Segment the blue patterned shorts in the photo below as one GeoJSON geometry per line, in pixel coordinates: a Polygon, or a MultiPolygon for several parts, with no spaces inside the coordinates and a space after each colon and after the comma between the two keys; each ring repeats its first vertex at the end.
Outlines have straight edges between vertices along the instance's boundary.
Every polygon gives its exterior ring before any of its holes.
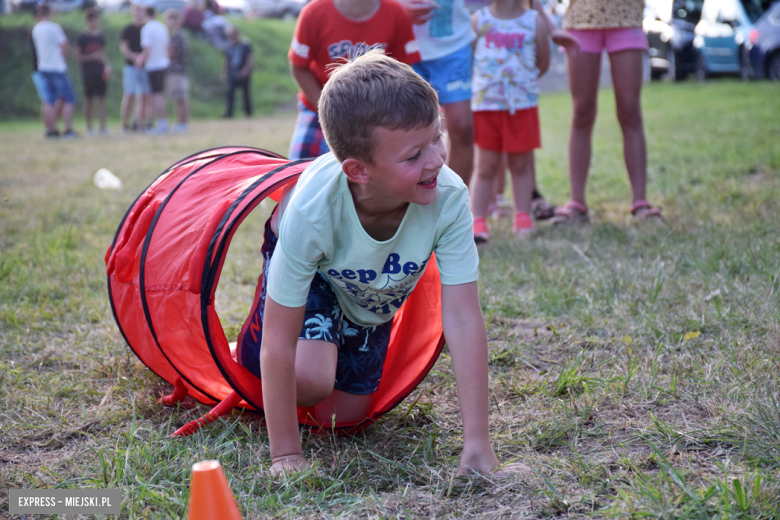
{"type": "MultiPolygon", "coordinates": [[[[318,271],[315,275],[309,291],[304,320],[299,339],[321,340],[336,344],[338,351],[338,357],[334,388],[352,394],[364,395],[374,393],[379,386],[392,328],[392,321],[373,327],[363,327],[355,324],[344,315],[326,277],[318,271]]],[[[260,366],[259,359],[266,291],[267,270],[278,238],[270,230],[270,218],[265,227],[264,240],[262,251],[264,261],[262,286],[260,300],[250,319],[259,326],[259,334],[245,334],[240,351],[240,363],[256,376],[260,378],[260,366]]]]}

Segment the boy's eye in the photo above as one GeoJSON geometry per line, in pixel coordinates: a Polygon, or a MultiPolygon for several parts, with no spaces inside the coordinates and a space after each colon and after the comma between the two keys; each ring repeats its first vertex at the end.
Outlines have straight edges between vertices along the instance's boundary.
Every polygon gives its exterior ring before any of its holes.
{"type": "Polygon", "coordinates": [[[434,144],[436,144],[444,137],[444,133],[442,132],[440,132],[434,140],[434,144]]]}
{"type": "Polygon", "coordinates": [[[412,162],[419,158],[421,154],[421,150],[418,150],[416,154],[406,159],[406,161],[412,162]]]}

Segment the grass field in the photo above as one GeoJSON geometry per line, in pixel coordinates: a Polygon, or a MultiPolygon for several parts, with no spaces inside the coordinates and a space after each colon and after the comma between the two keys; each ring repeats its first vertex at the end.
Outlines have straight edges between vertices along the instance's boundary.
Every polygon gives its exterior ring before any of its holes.
{"type": "MultiPolygon", "coordinates": [[[[118,487],[123,491],[122,518],[184,518],[192,462],[212,458],[221,460],[245,518],[541,518],[779,518],[780,512],[780,101],[775,84],[722,81],[710,83],[652,84],[643,95],[649,150],[649,198],[664,207],[666,223],[636,225],[627,219],[629,194],[611,91],[601,91],[589,196],[593,223],[579,227],[542,227],[530,241],[513,240],[506,222],[496,224],[496,239],[481,251],[481,298],[490,340],[491,427],[497,451],[504,460],[518,459],[535,468],[534,477],[514,480],[455,479],[462,434],[451,367],[446,352],[414,394],[359,438],[338,438],[302,433],[305,453],[319,463],[313,470],[279,480],[268,477],[268,438],[257,417],[239,413],[184,440],[169,440],[172,430],[205,412],[201,406],[162,409],[155,398],[171,389],[141,364],[125,345],[113,321],[107,299],[103,256],[123,213],[139,192],[172,162],[201,149],[228,144],[256,145],[285,153],[293,122],[293,115],[247,121],[200,121],[186,135],[45,142],[38,126],[0,123],[0,502],[7,503],[7,488],[118,487]],[[105,192],[93,187],[90,177],[104,166],[124,180],[122,192],[105,192]]],[[[217,308],[228,336],[235,334],[249,306],[260,266],[258,238],[264,207],[236,235],[220,285],[217,308]]],[[[560,204],[567,199],[566,151],[571,102],[566,93],[542,97],[543,148],[536,157],[540,183],[547,197],[560,204]]]]}

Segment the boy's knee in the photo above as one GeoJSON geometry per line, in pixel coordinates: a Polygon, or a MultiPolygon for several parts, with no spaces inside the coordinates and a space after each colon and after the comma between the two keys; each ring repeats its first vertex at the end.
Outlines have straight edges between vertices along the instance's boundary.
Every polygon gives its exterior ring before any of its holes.
{"type": "Polygon", "coordinates": [[[296,374],[297,378],[297,402],[298,406],[307,407],[314,406],[320,403],[330,396],[333,391],[335,381],[333,377],[323,377],[323,374],[296,374]]]}

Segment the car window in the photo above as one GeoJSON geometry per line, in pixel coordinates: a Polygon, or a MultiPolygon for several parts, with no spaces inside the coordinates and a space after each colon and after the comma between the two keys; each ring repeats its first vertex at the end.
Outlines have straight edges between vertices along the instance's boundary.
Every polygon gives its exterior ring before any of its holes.
{"type": "Polygon", "coordinates": [[[761,0],[740,0],[745,10],[747,16],[749,20],[754,24],[758,19],[764,12],[769,6],[769,3],[761,0]]]}
{"type": "Polygon", "coordinates": [[[675,0],[672,14],[674,19],[683,20],[695,24],[698,22],[702,14],[702,10],[703,0],[675,0]]]}

